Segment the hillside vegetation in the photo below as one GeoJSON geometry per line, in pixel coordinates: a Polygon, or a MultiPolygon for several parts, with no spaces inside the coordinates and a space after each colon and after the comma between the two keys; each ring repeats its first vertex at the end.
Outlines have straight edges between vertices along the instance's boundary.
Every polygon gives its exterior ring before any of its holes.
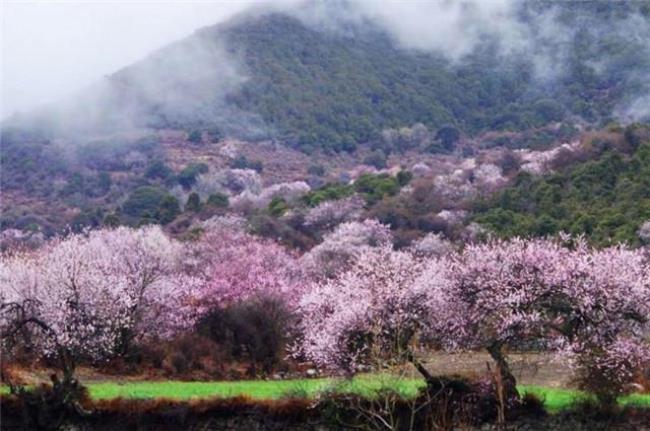
{"type": "Polygon", "coordinates": [[[542,236],[556,234],[561,231],[576,234],[586,234],[593,242],[603,245],[620,242],[639,244],[638,230],[642,223],[650,218],[650,143],[641,144],[631,155],[615,149],[607,149],[596,159],[581,163],[545,177],[537,178],[522,173],[512,186],[477,205],[476,221],[489,227],[500,235],[508,237],[519,235],[528,236],[542,236]]]}

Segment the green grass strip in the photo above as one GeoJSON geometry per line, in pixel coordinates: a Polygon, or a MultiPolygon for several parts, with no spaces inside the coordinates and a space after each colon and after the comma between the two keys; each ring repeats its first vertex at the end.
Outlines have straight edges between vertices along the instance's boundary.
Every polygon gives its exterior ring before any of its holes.
{"type": "MultiPolygon", "coordinates": [[[[547,410],[554,412],[570,407],[577,402],[587,400],[594,397],[581,391],[561,388],[553,388],[530,385],[519,385],[518,388],[521,394],[528,393],[534,394],[539,398],[544,401],[544,405],[547,410]]],[[[650,407],[650,394],[632,394],[619,398],[619,404],[624,405],[631,405],[641,407],[650,407]]]]}
{"type": "MultiPolygon", "coordinates": [[[[144,399],[165,398],[180,401],[213,398],[226,398],[240,396],[246,396],[256,400],[275,400],[286,397],[312,398],[324,392],[349,393],[370,397],[375,396],[379,390],[391,388],[406,397],[413,397],[424,384],[421,379],[406,379],[388,375],[361,375],[351,379],[334,379],[330,378],[283,380],[258,380],[199,382],[175,381],[151,381],[93,382],[86,385],[92,398],[96,400],[108,400],[120,397],[130,399],[144,399]]],[[[554,412],[570,407],[577,401],[586,399],[590,396],[577,390],[526,385],[521,385],[517,387],[521,393],[532,393],[544,401],[544,405],[549,411],[554,412]]],[[[631,405],[650,408],[650,394],[632,394],[619,399],[620,405],[631,405]]],[[[0,385],[0,394],[8,394],[8,387],[0,385]]]]}
{"type": "Polygon", "coordinates": [[[306,398],[314,397],[320,393],[328,391],[334,391],[340,393],[352,393],[364,396],[371,396],[384,388],[391,388],[406,396],[414,396],[423,384],[420,380],[412,379],[408,380],[387,376],[372,377],[362,376],[350,380],[342,379],[305,379],[268,381],[262,380],[203,382],[161,381],[127,382],[111,382],[91,383],[87,385],[92,399],[103,400],[121,397],[138,399],[157,398],[167,398],[177,400],[185,400],[216,397],[226,398],[240,396],[247,396],[253,399],[277,399],[290,396],[306,398]]]}

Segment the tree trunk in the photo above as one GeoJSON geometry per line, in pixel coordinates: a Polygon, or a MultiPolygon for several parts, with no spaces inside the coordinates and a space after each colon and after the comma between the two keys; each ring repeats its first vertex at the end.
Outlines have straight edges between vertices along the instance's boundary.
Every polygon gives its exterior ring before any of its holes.
{"type": "Polygon", "coordinates": [[[416,369],[424,378],[428,385],[435,380],[426,368],[418,361],[409,349],[407,352],[407,359],[416,369]]]}
{"type": "Polygon", "coordinates": [[[516,379],[513,375],[502,351],[502,343],[494,343],[487,348],[487,350],[494,361],[496,365],[498,374],[497,380],[502,385],[505,401],[509,404],[511,401],[518,400],[520,396],[516,387],[516,379]]]}

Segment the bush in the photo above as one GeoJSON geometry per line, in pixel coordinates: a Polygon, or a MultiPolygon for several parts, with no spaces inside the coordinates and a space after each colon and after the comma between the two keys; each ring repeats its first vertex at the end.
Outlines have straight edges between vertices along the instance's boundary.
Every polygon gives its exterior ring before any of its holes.
{"type": "Polygon", "coordinates": [[[315,165],[310,165],[307,170],[307,171],[310,175],[317,176],[323,176],[325,173],[325,169],[323,165],[319,164],[313,164],[315,165]]]}
{"type": "Polygon", "coordinates": [[[632,383],[634,383],[639,368],[639,364],[629,360],[623,355],[613,355],[603,349],[596,348],[581,355],[577,359],[578,367],[574,380],[578,387],[596,396],[599,403],[605,407],[615,407],[617,398],[630,392],[632,383]]]}
{"type": "Polygon", "coordinates": [[[153,214],[157,211],[166,195],[165,191],[157,187],[148,186],[144,186],[136,189],[132,192],[122,206],[123,213],[133,217],[140,218],[144,216],[153,214]]]}
{"type": "Polygon", "coordinates": [[[251,377],[257,377],[259,371],[266,375],[270,374],[281,361],[288,341],[288,333],[293,317],[285,303],[278,298],[267,297],[253,299],[245,302],[234,304],[224,309],[216,309],[200,322],[199,331],[217,343],[236,360],[245,360],[249,362],[249,368],[248,372],[251,377]]]}
{"type": "Polygon", "coordinates": [[[381,150],[376,150],[364,158],[363,163],[367,165],[372,166],[378,169],[382,169],[386,168],[387,164],[387,158],[385,153],[381,150]]]}
{"type": "Polygon", "coordinates": [[[188,197],[188,199],[185,205],[185,211],[193,212],[197,212],[201,210],[201,205],[200,198],[198,194],[194,192],[192,192],[188,197]]]}
{"type": "Polygon", "coordinates": [[[260,174],[263,170],[263,165],[261,161],[249,161],[246,157],[242,155],[235,159],[230,163],[230,167],[234,169],[250,169],[254,170],[260,174]]]}
{"type": "Polygon", "coordinates": [[[197,130],[193,130],[188,133],[188,141],[192,142],[193,143],[200,143],[202,140],[202,135],[201,131],[197,130]]]}
{"type": "Polygon", "coordinates": [[[444,151],[449,152],[454,149],[456,144],[460,138],[460,132],[455,126],[447,125],[440,128],[437,132],[434,139],[440,143],[444,151]]]}
{"type": "Polygon", "coordinates": [[[110,213],[112,214],[107,214],[104,218],[102,225],[106,227],[115,227],[119,226],[121,222],[119,217],[120,216],[114,213],[110,213]]]}
{"type": "Polygon", "coordinates": [[[195,333],[182,333],[169,340],[143,343],[133,346],[129,354],[122,363],[113,361],[108,363],[104,368],[106,372],[113,372],[120,374],[127,372],[136,372],[140,373],[144,370],[160,371],[165,377],[182,378],[216,378],[221,379],[226,377],[224,365],[230,358],[225,356],[220,346],[209,338],[195,333]],[[127,366],[126,370],[121,366],[127,366]]]}
{"type": "Polygon", "coordinates": [[[180,213],[180,208],[178,200],[174,197],[170,195],[166,195],[163,199],[159,206],[158,210],[156,212],[155,217],[160,223],[165,224],[172,222],[180,213]]]}
{"type": "Polygon", "coordinates": [[[250,223],[251,233],[280,242],[291,248],[302,250],[306,250],[314,246],[314,239],[309,236],[295,227],[289,224],[285,218],[277,218],[264,214],[260,214],[251,218],[250,223]]]}
{"type": "Polygon", "coordinates": [[[209,195],[209,196],[207,200],[207,205],[213,206],[221,208],[227,208],[229,205],[229,198],[226,194],[220,193],[216,193],[209,195]]]}
{"type": "Polygon", "coordinates": [[[396,177],[399,184],[402,187],[408,184],[413,178],[413,174],[409,171],[405,170],[402,170],[398,172],[396,177]]]}
{"type": "Polygon", "coordinates": [[[314,207],[325,201],[332,200],[337,200],[351,196],[354,192],[353,188],[349,185],[337,183],[329,183],[318,189],[311,191],[303,196],[303,200],[308,206],[314,207]]]}
{"type": "Polygon", "coordinates": [[[160,179],[165,180],[173,176],[173,172],[164,162],[160,161],[155,161],[148,166],[144,174],[146,178],[153,179],[160,179]]]}
{"type": "Polygon", "coordinates": [[[269,213],[275,217],[279,217],[285,213],[289,208],[286,202],[283,198],[276,197],[271,200],[268,206],[269,213]]]}
{"type": "Polygon", "coordinates": [[[392,196],[398,193],[400,186],[396,178],[392,177],[387,174],[374,175],[370,174],[364,174],[357,179],[354,184],[355,191],[363,194],[367,202],[371,204],[376,202],[387,196],[392,196]]]}
{"type": "Polygon", "coordinates": [[[209,169],[207,165],[203,163],[196,164],[192,163],[187,166],[179,173],[178,178],[178,183],[186,189],[190,189],[196,182],[196,177],[200,174],[207,173],[209,169]]]}
{"type": "Polygon", "coordinates": [[[211,142],[216,143],[220,141],[224,138],[224,136],[223,132],[219,128],[215,126],[207,130],[208,134],[211,138],[211,142]]]}

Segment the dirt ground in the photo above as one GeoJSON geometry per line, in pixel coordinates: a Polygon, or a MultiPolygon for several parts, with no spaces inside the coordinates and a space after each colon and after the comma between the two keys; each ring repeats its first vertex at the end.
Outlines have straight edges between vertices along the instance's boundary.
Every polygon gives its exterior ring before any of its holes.
{"type": "MultiPolygon", "coordinates": [[[[508,361],[518,383],[528,385],[537,385],[551,387],[568,387],[571,379],[571,371],[567,364],[548,353],[510,353],[508,357],[508,361]]],[[[435,352],[425,356],[423,363],[430,372],[435,375],[446,375],[457,374],[471,376],[485,374],[488,366],[493,367],[493,362],[487,353],[479,352],[458,353],[452,354],[439,352],[435,352]]]]}
{"type": "MultiPolygon", "coordinates": [[[[545,386],[550,387],[569,387],[571,372],[567,364],[554,359],[552,355],[547,353],[510,353],[508,357],[509,363],[514,374],[520,384],[545,386]]],[[[487,353],[480,352],[454,353],[433,352],[423,356],[422,362],[433,375],[446,375],[457,374],[469,376],[478,376],[486,373],[488,365],[493,368],[493,362],[487,353]]],[[[104,374],[92,368],[82,366],[77,369],[77,376],[81,381],[88,382],[127,380],[135,381],[152,379],[152,375],[131,375],[127,376],[112,374],[104,374]]],[[[24,367],[10,367],[14,376],[20,376],[21,382],[29,384],[36,384],[49,381],[50,370],[39,367],[35,367],[28,370],[24,367]]],[[[407,369],[406,373],[415,377],[420,377],[414,369],[407,369]]]]}

